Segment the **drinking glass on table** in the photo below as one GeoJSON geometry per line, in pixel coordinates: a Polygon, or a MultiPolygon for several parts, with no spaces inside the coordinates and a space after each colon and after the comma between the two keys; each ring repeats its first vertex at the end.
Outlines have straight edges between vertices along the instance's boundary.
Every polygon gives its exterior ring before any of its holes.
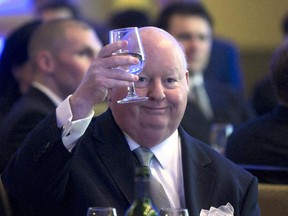
{"type": "Polygon", "coordinates": [[[213,123],[210,129],[210,141],[211,147],[220,153],[223,154],[225,153],[227,141],[229,136],[230,136],[233,131],[233,125],[228,123],[213,123]]]}
{"type": "MultiPolygon", "coordinates": [[[[120,49],[116,52],[112,54],[115,55],[130,55],[139,59],[139,63],[136,65],[132,65],[124,67],[122,65],[116,68],[132,74],[138,75],[142,70],[144,66],[145,60],[145,56],[139,32],[137,27],[130,27],[128,28],[124,28],[112,30],[109,32],[110,42],[111,43],[124,40],[128,41],[128,46],[122,49],[120,49]]],[[[140,97],[136,92],[134,82],[133,82],[131,87],[128,87],[128,92],[127,97],[123,99],[116,102],[121,103],[128,103],[142,101],[150,99],[147,97],[140,97]]]]}
{"type": "Polygon", "coordinates": [[[160,214],[158,215],[163,216],[189,216],[188,209],[184,208],[161,208],[160,210],[160,214]]]}
{"type": "Polygon", "coordinates": [[[116,209],[112,207],[89,207],[87,211],[87,212],[86,216],[117,216],[116,209]]]}

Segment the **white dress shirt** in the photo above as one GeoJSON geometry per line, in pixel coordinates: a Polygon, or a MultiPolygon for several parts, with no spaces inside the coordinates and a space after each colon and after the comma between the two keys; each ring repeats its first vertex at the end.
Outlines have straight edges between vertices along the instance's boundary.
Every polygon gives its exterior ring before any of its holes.
{"type": "MultiPolygon", "coordinates": [[[[150,149],[153,153],[157,160],[152,160],[150,166],[151,171],[153,176],[161,183],[169,199],[171,207],[178,208],[185,206],[184,194],[183,179],[181,152],[180,138],[177,129],[172,135],[162,142],[151,148],[150,149]]],[[[131,150],[132,151],[140,146],[140,145],[135,142],[132,138],[125,134],[125,136],[131,150]]]]}
{"type": "MultiPolygon", "coordinates": [[[[183,176],[181,155],[181,151],[180,138],[177,129],[172,135],[162,142],[151,148],[150,149],[158,160],[152,160],[150,167],[152,174],[162,184],[169,199],[171,206],[176,208],[185,207],[183,176]]],[[[56,112],[57,120],[57,124],[59,128],[63,128],[62,133],[62,140],[65,146],[70,152],[75,146],[78,139],[83,135],[87,128],[94,114],[93,110],[87,118],[75,121],[71,121],[73,116],[69,102],[69,96],[57,107],[56,112]]],[[[140,146],[126,134],[124,134],[131,150],[132,151],[140,146]]]]}

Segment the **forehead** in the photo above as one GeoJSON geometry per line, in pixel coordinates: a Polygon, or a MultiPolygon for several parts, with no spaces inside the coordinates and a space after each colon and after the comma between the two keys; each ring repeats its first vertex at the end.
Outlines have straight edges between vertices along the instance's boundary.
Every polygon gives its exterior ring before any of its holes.
{"type": "Polygon", "coordinates": [[[142,38],[146,59],[145,66],[153,67],[171,69],[174,68],[179,68],[183,65],[182,52],[182,51],[177,41],[173,39],[166,35],[156,34],[151,33],[151,34],[147,33],[142,38]]]}
{"type": "Polygon", "coordinates": [[[193,33],[198,32],[204,34],[211,34],[212,29],[208,21],[205,19],[199,16],[183,15],[174,14],[170,19],[169,24],[169,32],[173,35],[174,35],[185,32],[189,32],[193,33]]]}

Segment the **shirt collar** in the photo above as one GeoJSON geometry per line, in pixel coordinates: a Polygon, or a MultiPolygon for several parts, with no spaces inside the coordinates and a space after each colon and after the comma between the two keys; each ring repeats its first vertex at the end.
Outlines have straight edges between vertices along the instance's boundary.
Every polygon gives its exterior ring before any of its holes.
{"type": "Polygon", "coordinates": [[[201,73],[197,73],[189,77],[190,84],[190,88],[194,86],[198,86],[203,84],[204,83],[203,74],[201,73]]]}
{"type": "MultiPolygon", "coordinates": [[[[167,169],[166,168],[171,160],[171,158],[178,155],[179,149],[179,137],[178,130],[175,130],[175,132],[162,142],[156,145],[149,149],[153,152],[153,153],[156,158],[163,169],[167,169]]],[[[125,136],[131,151],[132,151],[140,146],[140,145],[133,140],[130,136],[124,133],[125,136]]]]}
{"type": "Polygon", "coordinates": [[[42,84],[36,81],[35,80],[32,84],[33,87],[39,90],[45,94],[57,107],[63,100],[61,98],[48,88],[42,84]]]}

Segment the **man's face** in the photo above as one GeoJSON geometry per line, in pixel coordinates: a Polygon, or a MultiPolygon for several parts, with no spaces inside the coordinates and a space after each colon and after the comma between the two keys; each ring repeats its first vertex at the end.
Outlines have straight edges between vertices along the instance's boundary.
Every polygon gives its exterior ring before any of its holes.
{"type": "Polygon", "coordinates": [[[212,35],[211,28],[209,24],[205,19],[198,16],[177,15],[173,15],[170,19],[168,31],[184,46],[187,59],[189,65],[189,69],[190,69],[192,73],[202,72],[205,68],[209,59],[211,47],[211,39],[212,35]]]}
{"type": "Polygon", "coordinates": [[[152,142],[154,136],[159,136],[158,142],[168,137],[179,125],[184,113],[187,101],[188,87],[188,72],[183,64],[183,59],[180,55],[180,49],[176,41],[171,42],[171,38],[164,37],[162,32],[161,32],[149,29],[141,33],[146,55],[146,61],[143,71],[139,74],[140,79],[135,84],[137,93],[141,96],[148,96],[150,100],[128,104],[117,104],[117,100],[122,99],[127,93],[127,88],[117,88],[112,89],[109,96],[111,108],[116,121],[123,131],[141,144],[150,147],[156,144],[152,142]],[[147,141],[149,146],[145,143],[145,139],[150,141],[147,141]]]}
{"type": "Polygon", "coordinates": [[[93,59],[98,53],[101,48],[101,43],[92,30],[87,30],[80,28],[66,28],[66,37],[58,46],[57,53],[54,54],[55,68],[55,76],[56,82],[58,86],[61,98],[65,97],[64,98],[73,93],[77,88],[93,60],[93,59]]]}

